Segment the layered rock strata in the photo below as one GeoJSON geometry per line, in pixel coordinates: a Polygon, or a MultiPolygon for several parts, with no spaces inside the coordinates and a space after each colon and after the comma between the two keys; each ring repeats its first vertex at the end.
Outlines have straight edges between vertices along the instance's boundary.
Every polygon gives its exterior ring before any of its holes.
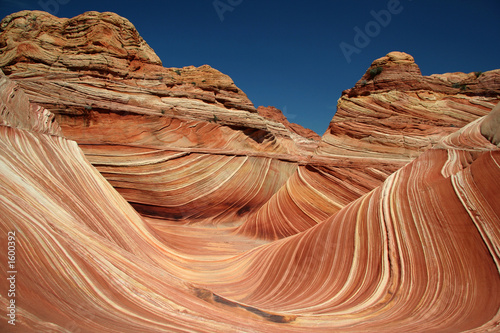
{"type": "Polygon", "coordinates": [[[354,88],[344,91],[338,102],[337,111],[312,158],[306,166],[299,166],[297,171],[261,210],[249,217],[239,230],[243,234],[271,239],[286,237],[305,230],[323,221],[357,198],[379,186],[390,175],[436,144],[444,137],[471,122],[487,114],[500,100],[500,69],[482,73],[458,73],[424,76],[410,55],[400,52],[391,52],[386,56],[375,60],[354,88]]]}
{"type": "Polygon", "coordinates": [[[493,331],[498,329],[498,311],[500,300],[496,291],[499,286],[500,207],[498,201],[500,154],[498,148],[481,135],[480,129],[488,126],[486,122],[497,121],[498,113],[494,119],[480,118],[457,132],[444,138],[439,144],[387,178],[382,185],[350,204],[322,223],[304,232],[256,249],[244,257],[246,272],[239,280],[232,276],[233,288],[226,295],[269,310],[280,309],[294,313],[320,314],[331,319],[331,329],[366,331],[493,331]],[[246,288],[238,289],[244,283],[246,288]]]}
{"type": "Polygon", "coordinates": [[[235,311],[208,304],[199,294],[194,286],[173,275],[177,253],[163,245],[143,219],[86,159],[76,142],[62,137],[56,122],[48,121],[52,115],[45,109],[31,107],[24,92],[0,73],[0,173],[0,228],[2,232],[0,244],[7,249],[7,232],[15,234],[14,264],[15,272],[5,259],[0,264],[2,280],[6,280],[8,270],[15,278],[10,296],[2,294],[0,304],[5,308],[15,302],[14,319],[2,315],[0,321],[0,331],[41,332],[135,332],[230,331],[237,327],[249,331],[254,328],[265,331],[271,329],[261,317],[234,316],[235,311]]]}
{"type": "Polygon", "coordinates": [[[265,107],[260,105],[257,109],[257,111],[260,115],[264,117],[278,122],[283,124],[288,130],[301,136],[302,137],[307,138],[314,141],[318,141],[322,138],[318,134],[311,130],[303,127],[301,125],[290,123],[281,110],[278,109],[272,106],[265,107]]]}
{"type": "Polygon", "coordinates": [[[493,96],[498,90],[498,71],[476,74],[457,74],[423,77],[411,56],[395,52],[375,61],[356,87],[346,92],[339,101],[338,111],[315,153],[318,144],[313,134],[287,121],[277,109],[271,107],[255,109],[244,93],[236,87],[230,78],[207,66],[178,69],[161,67],[161,62],[128,20],[111,13],[90,12],[71,19],[58,19],[42,12],[20,12],[3,19],[1,29],[2,67],[27,93],[31,101],[50,109],[56,116],[65,136],[78,142],[90,160],[134,207],[146,215],[193,222],[228,223],[246,223],[238,231],[248,235],[274,239],[288,236],[321,222],[353,200],[376,187],[388,176],[446,135],[488,111],[498,100],[493,96]],[[167,173],[163,170],[181,170],[190,165],[190,174],[167,173]],[[456,89],[456,84],[467,80],[476,82],[456,89]],[[270,210],[274,212],[272,225],[267,224],[270,210]],[[243,191],[235,193],[232,189],[236,186],[243,191]]]}
{"type": "MultiPolygon", "coordinates": [[[[0,169],[2,173],[0,180],[0,225],[4,235],[15,230],[18,274],[16,304],[16,327],[25,332],[71,331],[94,332],[213,332],[228,331],[251,332],[369,331],[388,332],[413,331],[495,331],[498,327],[500,303],[500,212],[498,202],[500,171],[500,152],[492,130],[499,121],[500,107],[443,139],[435,146],[389,177],[378,187],[349,204],[334,215],[307,231],[276,242],[253,242],[224,230],[174,225],[141,217],[89,163],[76,143],[62,137],[56,122],[46,120],[52,115],[46,110],[30,105],[23,91],[0,75],[0,169]]],[[[0,265],[0,276],[6,279],[7,265],[5,260],[0,265]]],[[[0,321],[1,330],[12,329],[4,316],[0,321]]],[[[0,303],[6,306],[9,301],[3,294],[0,303]]],[[[6,248],[7,238],[3,236],[0,242],[6,248]]]]}
{"type": "Polygon", "coordinates": [[[65,137],[77,141],[89,160],[104,174],[116,189],[143,214],[166,218],[215,223],[232,223],[243,218],[253,209],[262,205],[280,188],[295,169],[297,162],[307,160],[318,144],[289,130],[281,122],[260,116],[254,106],[229,77],[206,65],[200,67],[166,68],[129,21],[112,13],[89,12],[70,19],[60,19],[43,12],[25,11],[7,16],[0,25],[0,67],[26,92],[31,102],[51,110],[60,125],[65,137]],[[234,192],[235,187],[241,188],[242,192],[234,192]]]}
{"type": "MultiPolygon", "coordinates": [[[[499,71],[422,76],[411,55],[395,52],[375,61],[354,88],[344,92],[338,103],[338,111],[320,142],[290,123],[275,108],[256,108],[228,77],[208,66],[166,69],[128,20],[111,13],[88,12],[72,19],[59,19],[46,13],[25,11],[7,17],[0,24],[0,66],[8,76],[0,76],[0,247],[7,248],[8,232],[16,232],[16,328],[23,332],[306,332],[497,331],[500,318],[500,138],[499,71]]],[[[0,279],[7,280],[8,262],[0,259],[0,279]]],[[[13,329],[5,315],[0,320],[1,332],[13,329]]],[[[0,303],[5,309],[14,296],[1,294],[0,303]]]]}

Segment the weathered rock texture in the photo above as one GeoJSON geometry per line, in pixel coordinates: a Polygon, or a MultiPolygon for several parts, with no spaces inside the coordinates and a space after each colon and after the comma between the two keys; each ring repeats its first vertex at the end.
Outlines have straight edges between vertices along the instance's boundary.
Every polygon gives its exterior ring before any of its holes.
{"type": "Polygon", "coordinates": [[[71,19],[59,19],[46,13],[25,11],[6,17],[1,24],[0,44],[1,48],[0,67],[25,90],[32,102],[45,107],[55,114],[65,136],[78,142],[89,159],[108,179],[115,188],[142,213],[166,218],[217,223],[239,221],[254,208],[262,205],[279,189],[295,169],[297,161],[306,160],[318,144],[289,130],[280,122],[261,117],[251,102],[229,77],[206,65],[201,67],[163,68],[158,58],[129,21],[112,13],[89,12],[71,19]],[[242,190],[234,192],[235,186],[242,190]]]}
{"type": "MultiPolygon", "coordinates": [[[[8,325],[6,315],[0,319],[0,331],[41,332],[67,331],[72,332],[133,332],[230,331],[235,328],[267,330],[265,321],[250,317],[242,319],[234,316],[234,310],[211,305],[201,298],[195,287],[171,274],[175,269],[178,254],[161,243],[142,218],[89,163],[76,143],[58,135],[56,123],[45,124],[49,111],[30,108],[28,100],[21,90],[5,78],[2,73],[0,77],[0,106],[2,110],[0,130],[0,224],[2,232],[0,244],[7,249],[7,233],[14,230],[16,237],[16,297],[8,299],[5,293],[0,298],[1,307],[7,308],[10,299],[14,299],[17,306],[16,326],[8,325]],[[18,115],[15,123],[8,119],[13,114],[18,115]]],[[[7,261],[0,262],[2,280],[6,280],[7,261]]]]}
{"type": "Polygon", "coordinates": [[[271,106],[266,107],[262,106],[257,107],[257,111],[260,115],[264,117],[278,122],[283,124],[288,130],[301,136],[313,140],[318,141],[322,138],[318,134],[311,130],[303,127],[301,125],[290,123],[281,110],[271,106]]]}
{"type": "MultiPolygon", "coordinates": [[[[5,18],[0,25],[0,67],[9,76],[0,75],[0,246],[7,249],[7,232],[17,232],[16,328],[23,332],[307,332],[496,331],[500,320],[500,161],[498,125],[500,121],[499,70],[478,74],[446,74],[423,77],[410,55],[395,52],[375,61],[365,76],[339,99],[338,111],[319,143],[283,119],[275,108],[257,109],[228,77],[207,66],[166,69],[128,21],[112,13],[89,12],[72,19],[60,19],[41,12],[24,11],[5,18]]],[[[7,260],[0,261],[0,279],[6,281],[7,260]]],[[[0,332],[12,330],[5,315],[0,320],[0,332]]],[[[6,308],[10,298],[1,293],[0,304],[6,308]]]]}
{"type": "Polygon", "coordinates": [[[445,136],[488,113],[499,102],[500,90],[500,70],[470,74],[456,73],[423,77],[412,56],[399,52],[393,52],[375,61],[355,87],[344,92],[338,102],[338,109],[313,156],[307,165],[300,165],[297,171],[277,193],[257,213],[253,215],[239,228],[239,232],[256,237],[275,239],[289,236],[322,222],[354,200],[377,187],[390,175],[436,144],[445,136]],[[466,89],[453,87],[458,82],[467,84],[466,89]]]}
{"type": "Polygon", "coordinates": [[[226,295],[261,308],[272,310],[278,309],[297,314],[320,314],[332,319],[330,329],[383,332],[388,331],[461,331],[470,329],[480,332],[498,329],[500,299],[498,295],[499,279],[500,212],[498,194],[500,175],[500,151],[480,134],[482,118],[445,139],[435,148],[429,150],[412,162],[388,177],[382,185],[348,205],[326,221],[304,232],[256,249],[245,256],[245,273],[238,279],[231,275],[232,288],[226,295]]]}

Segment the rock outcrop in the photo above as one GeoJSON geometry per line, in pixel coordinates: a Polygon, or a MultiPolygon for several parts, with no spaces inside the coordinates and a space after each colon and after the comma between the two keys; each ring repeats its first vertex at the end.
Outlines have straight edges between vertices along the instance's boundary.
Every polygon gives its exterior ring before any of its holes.
{"type": "Polygon", "coordinates": [[[214,223],[239,221],[253,209],[262,205],[279,189],[294,170],[297,162],[307,160],[316,147],[316,143],[288,130],[281,122],[261,117],[247,97],[228,76],[208,66],[177,68],[163,68],[159,59],[138,33],[129,21],[112,13],[89,12],[70,19],[60,19],[43,12],[25,11],[7,16],[1,23],[0,46],[0,66],[28,95],[31,102],[49,109],[55,116],[65,137],[78,142],[88,158],[129,202],[143,214],[178,220],[200,221],[214,223]],[[181,187],[184,194],[175,195],[181,187]],[[169,174],[164,170],[178,170],[169,174]],[[235,192],[233,188],[240,188],[242,192],[235,192]]]}
{"type": "Polygon", "coordinates": [[[0,302],[5,309],[15,301],[13,317],[1,316],[0,331],[41,332],[119,332],[230,331],[236,326],[248,331],[254,327],[260,330],[269,330],[264,320],[254,318],[234,317],[235,310],[210,305],[191,284],[175,276],[175,267],[180,255],[162,243],[145,221],[87,160],[75,141],[68,140],[58,134],[57,122],[45,122],[50,114],[47,110],[31,107],[23,91],[0,73],[0,173],[0,226],[3,233],[0,244],[7,249],[7,234],[12,231],[15,241],[13,266],[7,267],[7,260],[0,262],[2,280],[7,280],[6,272],[15,277],[9,296],[2,294],[0,302]]]}
{"type": "MultiPolygon", "coordinates": [[[[7,232],[16,232],[16,327],[25,332],[79,331],[84,332],[307,332],[496,331],[500,320],[500,138],[499,70],[481,73],[422,76],[411,55],[395,52],[375,61],[355,87],[342,93],[337,112],[320,142],[299,127],[291,125],[276,108],[256,108],[227,76],[207,66],[166,69],[129,21],[112,13],[89,12],[72,19],[60,19],[43,12],[25,11],[8,16],[0,24],[0,67],[7,75],[0,72],[0,174],[0,246],[7,248],[7,232]]],[[[0,318],[0,332],[13,329],[6,316],[0,318]]],[[[13,268],[0,260],[0,279],[13,268]]],[[[6,308],[13,297],[2,293],[0,303],[6,308]]]]}
{"type": "Polygon", "coordinates": [[[481,127],[481,131],[482,135],[489,139],[491,143],[492,143],[498,147],[500,147],[500,104],[499,103],[487,116],[481,127]]]}
{"type": "Polygon", "coordinates": [[[283,115],[282,111],[272,106],[265,107],[260,105],[257,109],[258,114],[266,118],[273,120],[283,124],[288,130],[301,136],[313,140],[318,141],[322,138],[318,134],[311,130],[303,127],[300,125],[289,122],[287,118],[283,115]]]}
{"type": "Polygon", "coordinates": [[[293,313],[322,314],[332,319],[330,329],[342,331],[449,331],[494,331],[498,329],[500,299],[496,290],[500,287],[499,271],[500,213],[498,194],[500,175],[500,150],[480,134],[480,127],[490,120],[483,117],[442,140],[438,147],[430,149],[386,179],[383,184],[350,204],[322,223],[304,232],[253,250],[243,258],[246,273],[238,278],[231,274],[232,288],[226,295],[261,308],[272,310],[278,309],[293,313]]]}
{"type": "Polygon", "coordinates": [[[500,70],[472,74],[455,73],[424,77],[410,55],[400,52],[393,52],[382,58],[375,60],[354,88],[344,91],[338,102],[337,111],[309,163],[298,167],[297,171],[277,193],[255,214],[249,217],[239,230],[243,234],[270,239],[283,238],[303,231],[323,221],[356,199],[381,185],[386,178],[438,143],[442,138],[455,132],[460,128],[485,115],[500,101],[500,70]],[[471,82],[467,89],[453,88],[453,82],[467,82],[471,82]]]}

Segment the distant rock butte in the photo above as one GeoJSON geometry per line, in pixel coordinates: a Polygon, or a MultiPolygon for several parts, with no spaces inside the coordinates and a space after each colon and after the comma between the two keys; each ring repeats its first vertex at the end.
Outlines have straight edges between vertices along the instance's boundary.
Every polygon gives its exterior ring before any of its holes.
{"type": "Polygon", "coordinates": [[[498,96],[498,87],[500,83],[500,69],[487,72],[459,73],[435,74],[428,76],[422,76],[421,72],[414,60],[412,56],[402,52],[392,52],[385,56],[372,62],[370,67],[354,87],[343,92],[343,95],[347,95],[351,97],[365,95],[369,95],[375,92],[384,92],[396,89],[399,91],[411,91],[430,90],[435,93],[439,93],[451,95],[465,95],[472,96],[476,95],[494,97],[498,96]]]}
{"type": "MultiPolygon", "coordinates": [[[[411,56],[397,51],[375,61],[355,87],[344,92],[338,102],[338,110],[322,138],[289,122],[276,107],[255,107],[229,77],[208,66],[166,69],[129,21],[112,13],[90,12],[65,20],[37,11],[25,11],[7,16],[0,24],[0,70],[0,106],[0,227],[17,232],[18,271],[23,273],[16,282],[17,326],[24,332],[80,331],[91,332],[307,332],[496,331],[500,320],[500,133],[500,70],[472,74],[457,73],[423,76],[411,56]]],[[[0,320],[0,332],[11,329],[4,315],[0,320]]],[[[2,279],[8,270],[5,261],[0,263],[2,279]]],[[[2,294],[0,303],[6,305],[10,300],[2,294]]],[[[0,245],[8,248],[5,236],[0,245]]]]}
{"type": "Polygon", "coordinates": [[[318,134],[311,130],[303,127],[297,124],[291,123],[288,120],[283,114],[281,110],[271,106],[265,107],[260,105],[257,109],[258,114],[266,118],[273,120],[283,124],[288,130],[301,136],[310,139],[319,141],[321,138],[318,134]]]}

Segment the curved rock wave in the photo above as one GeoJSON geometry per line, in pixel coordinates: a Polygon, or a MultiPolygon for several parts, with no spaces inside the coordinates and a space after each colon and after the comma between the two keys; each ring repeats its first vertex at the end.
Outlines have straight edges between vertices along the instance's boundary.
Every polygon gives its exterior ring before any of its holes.
{"type": "MultiPolygon", "coordinates": [[[[7,248],[7,232],[16,232],[16,296],[0,294],[0,304],[5,307],[15,298],[16,328],[23,332],[381,332],[498,331],[500,319],[500,176],[498,71],[476,74],[457,73],[423,77],[411,56],[397,52],[375,61],[360,82],[339,100],[339,110],[319,144],[290,131],[291,124],[261,117],[246,96],[227,76],[207,66],[166,69],[129,22],[115,14],[90,12],[72,19],[59,19],[43,12],[21,12],[5,18],[0,25],[0,65],[9,77],[0,74],[0,247],[7,248]],[[105,59],[94,66],[86,66],[98,57],[105,59]]],[[[6,260],[0,260],[0,279],[5,281],[10,268],[6,260]]],[[[10,331],[14,327],[2,315],[0,331],[10,331]]]]}
{"type": "Polygon", "coordinates": [[[462,331],[480,327],[478,331],[497,330],[500,300],[497,296],[500,285],[500,212],[497,193],[500,177],[500,151],[480,134],[480,122],[475,122],[460,132],[460,141],[468,141],[468,147],[458,146],[430,149],[415,160],[387,178],[383,184],[347,206],[322,223],[304,232],[253,250],[239,258],[238,266],[247,267],[238,279],[231,275],[231,288],[223,287],[225,296],[270,311],[279,309],[294,314],[323,316],[330,319],[331,328],[348,331],[353,328],[370,331],[436,331],[443,330],[462,331]]]}
{"type": "MultiPolygon", "coordinates": [[[[166,225],[142,218],[90,164],[74,142],[58,136],[2,125],[0,132],[2,178],[0,182],[3,235],[14,229],[19,240],[17,268],[19,272],[17,304],[18,324],[26,331],[70,330],[119,332],[226,331],[326,331],[383,331],[496,330],[499,318],[500,290],[500,213],[497,196],[500,176],[500,151],[483,137],[480,130],[486,118],[482,118],[442,141],[441,146],[429,150],[385,180],[382,185],[351,203],[321,223],[297,235],[269,243],[245,240],[227,230],[209,236],[210,229],[166,225]],[[197,238],[203,251],[187,250],[197,238]]],[[[162,159],[166,155],[149,155],[162,159]]],[[[9,301],[2,296],[2,305],[9,301]]],[[[2,273],[8,269],[3,262],[2,273]]]]}
{"type": "MultiPolygon", "coordinates": [[[[300,166],[284,187],[277,192],[272,199],[255,214],[250,216],[238,230],[240,234],[267,239],[277,239],[296,234],[324,221],[346,205],[379,186],[390,175],[406,165],[427,150],[438,145],[443,138],[454,133],[471,122],[489,114],[490,110],[497,104],[500,91],[499,70],[476,74],[455,73],[442,75],[422,76],[420,70],[410,55],[400,52],[391,52],[385,57],[375,60],[361,80],[351,89],[344,92],[338,103],[337,111],[315,152],[305,166],[300,166]],[[467,89],[452,88],[458,82],[468,82],[467,89]],[[371,72],[380,67],[375,76],[371,72]]],[[[466,136],[454,135],[461,140],[468,140],[466,136]]]]}

